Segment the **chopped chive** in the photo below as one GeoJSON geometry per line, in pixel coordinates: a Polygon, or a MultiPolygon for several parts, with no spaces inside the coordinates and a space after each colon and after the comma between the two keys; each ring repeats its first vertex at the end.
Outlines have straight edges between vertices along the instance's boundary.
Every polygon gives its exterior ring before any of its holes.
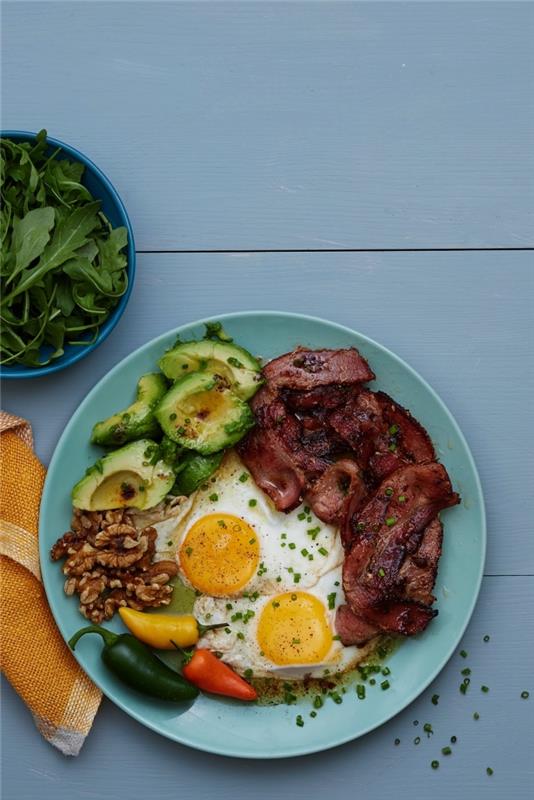
{"type": "Polygon", "coordinates": [[[249,668],[247,668],[244,672],[244,677],[247,679],[251,679],[253,676],[253,670],[249,668]]]}
{"type": "Polygon", "coordinates": [[[328,594],[327,598],[328,600],[328,606],[329,610],[333,610],[335,608],[336,592],[335,592],[328,594]]]}
{"type": "Polygon", "coordinates": [[[285,533],[281,533],[280,537],[282,540],[286,540],[287,538],[287,533],[283,532],[285,533]]]}
{"type": "Polygon", "coordinates": [[[529,697],[529,692],[525,690],[523,691],[522,691],[520,696],[521,696],[522,699],[528,699],[529,697]]]}
{"type": "Polygon", "coordinates": [[[304,520],[306,518],[306,514],[304,512],[300,512],[297,516],[298,519],[300,520],[304,520]]]}
{"type": "Polygon", "coordinates": [[[301,715],[297,715],[296,720],[296,725],[299,727],[303,727],[304,725],[304,721],[301,715]]]}
{"type": "Polygon", "coordinates": [[[365,685],[361,684],[357,684],[356,689],[357,697],[361,700],[365,699],[366,694],[365,685]]]}
{"type": "Polygon", "coordinates": [[[491,767],[487,767],[486,770],[487,775],[489,776],[493,775],[494,772],[492,768],[491,767]]]}
{"type": "Polygon", "coordinates": [[[244,640],[245,637],[243,633],[242,632],[238,632],[236,635],[238,639],[243,640],[244,640]]]}
{"type": "Polygon", "coordinates": [[[398,502],[402,504],[406,502],[406,498],[405,495],[399,495],[398,500],[398,502]]]}
{"type": "Polygon", "coordinates": [[[399,429],[398,425],[394,424],[389,427],[388,431],[390,435],[395,435],[397,432],[398,434],[399,429]]]}
{"type": "Polygon", "coordinates": [[[433,769],[438,769],[439,767],[439,761],[435,760],[434,759],[431,763],[432,770],[433,769]]]}
{"type": "Polygon", "coordinates": [[[462,658],[467,658],[468,654],[467,651],[463,650],[461,650],[459,654],[462,658]]]}
{"type": "Polygon", "coordinates": [[[387,519],[386,517],[385,523],[387,527],[392,527],[397,522],[396,517],[388,517],[387,519]]]}
{"type": "Polygon", "coordinates": [[[452,744],[455,744],[457,742],[457,738],[456,736],[452,736],[450,740],[452,744]]]}
{"type": "Polygon", "coordinates": [[[483,638],[483,641],[486,642],[490,641],[490,637],[489,635],[485,635],[483,638]]]}
{"type": "Polygon", "coordinates": [[[293,550],[296,549],[296,544],[291,542],[291,543],[288,544],[289,549],[293,550]]]}
{"type": "Polygon", "coordinates": [[[461,674],[465,676],[469,676],[471,673],[471,669],[469,668],[463,668],[465,669],[461,670],[461,674]]]}
{"type": "Polygon", "coordinates": [[[337,692],[330,692],[329,695],[333,701],[337,704],[341,704],[343,701],[341,695],[337,692]]]}
{"type": "Polygon", "coordinates": [[[390,443],[388,449],[391,452],[395,452],[397,448],[397,445],[394,443],[390,443]]]}
{"type": "Polygon", "coordinates": [[[321,708],[324,704],[323,698],[319,695],[316,695],[314,699],[313,704],[314,708],[317,709],[321,708]]]}
{"type": "Polygon", "coordinates": [[[430,723],[425,723],[423,727],[423,730],[427,733],[429,737],[434,733],[432,727],[430,723]]]}
{"type": "Polygon", "coordinates": [[[477,712],[474,712],[473,717],[475,720],[479,720],[480,716],[481,715],[477,712]]]}
{"type": "Polygon", "coordinates": [[[381,673],[382,671],[382,675],[386,676],[390,674],[391,674],[391,672],[390,668],[386,666],[387,667],[382,668],[381,673]]]}
{"type": "Polygon", "coordinates": [[[304,557],[308,556],[308,550],[306,548],[302,548],[300,552],[304,557]]]}
{"type": "Polygon", "coordinates": [[[433,705],[438,705],[439,701],[439,695],[437,694],[433,694],[435,695],[432,695],[431,701],[433,705]]]}
{"type": "Polygon", "coordinates": [[[376,684],[376,680],[373,678],[372,677],[369,681],[369,684],[373,686],[376,684]]]}
{"type": "Polygon", "coordinates": [[[219,498],[218,494],[217,493],[213,493],[209,496],[209,500],[213,502],[216,502],[219,498]]]}
{"type": "Polygon", "coordinates": [[[321,529],[319,526],[314,527],[316,528],[311,528],[307,530],[307,535],[308,535],[313,539],[311,540],[315,540],[317,536],[321,529]]]}
{"type": "Polygon", "coordinates": [[[226,602],[226,608],[227,610],[231,610],[233,607],[232,603],[228,602],[227,604],[226,602]]]}
{"type": "Polygon", "coordinates": [[[318,551],[321,555],[326,556],[328,555],[328,550],[325,548],[324,547],[320,547],[318,550],[318,551]]]}
{"type": "Polygon", "coordinates": [[[254,538],[253,538],[249,540],[249,544],[252,545],[256,543],[256,539],[254,538]]]}
{"type": "Polygon", "coordinates": [[[317,712],[314,710],[312,710],[309,715],[310,717],[315,718],[317,716],[317,712]]]}
{"type": "Polygon", "coordinates": [[[251,499],[250,499],[248,503],[249,507],[255,507],[257,504],[257,500],[253,498],[251,499]]]}
{"type": "Polygon", "coordinates": [[[249,474],[245,472],[244,472],[240,475],[239,480],[239,481],[243,483],[247,481],[249,477],[249,474]]]}
{"type": "Polygon", "coordinates": [[[382,690],[386,690],[390,688],[390,682],[387,680],[383,680],[380,685],[382,690]]]}
{"type": "Polygon", "coordinates": [[[392,496],[394,491],[393,488],[389,487],[388,486],[385,490],[385,494],[387,497],[391,497],[392,496]]]}
{"type": "Polygon", "coordinates": [[[446,746],[441,749],[441,753],[446,756],[450,755],[452,752],[452,750],[450,746],[446,746]]]}
{"type": "Polygon", "coordinates": [[[293,576],[294,583],[299,583],[301,578],[301,574],[299,573],[294,573],[293,576]]]}
{"type": "Polygon", "coordinates": [[[381,577],[383,577],[385,576],[385,572],[383,568],[381,567],[378,571],[378,575],[381,577]]]}
{"type": "Polygon", "coordinates": [[[484,685],[481,686],[481,691],[485,693],[488,693],[489,691],[489,687],[484,685]]]}

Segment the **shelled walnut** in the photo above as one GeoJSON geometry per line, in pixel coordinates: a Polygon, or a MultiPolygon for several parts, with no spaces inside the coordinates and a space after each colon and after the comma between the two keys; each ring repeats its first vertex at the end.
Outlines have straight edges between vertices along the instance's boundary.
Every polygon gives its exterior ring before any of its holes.
{"type": "Polygon", "coordinates": [[[51,558],[55,560],[66,559],[62,569],[66,577],[64,588],[67,595],[79,594],[81,613],[92,622],[98,623],[111,618],[119,606],[128,606],[139,610],[170,604],[172,587],[167,584],[178,573],[176,562],[169,560],[155,561],[157,532],[151,525],[137,529],[128,510],[118,510],[103,512],[90,512],[74,509],[70,530],[55,543],[51,550],[51,558]]]}

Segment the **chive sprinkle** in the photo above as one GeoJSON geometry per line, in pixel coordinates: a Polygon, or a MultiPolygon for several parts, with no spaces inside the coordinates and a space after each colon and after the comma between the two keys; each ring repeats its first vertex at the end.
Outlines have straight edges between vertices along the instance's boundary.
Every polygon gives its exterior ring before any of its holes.
{"type": "Polygon", "coordinates": [[[522,699],[528,699],[529,697],[529,692],[525,690],[526,691],[522,691],[520,696],[521,696],[522,699]]]}
{"type": "Polygon", "coordinates": [[[461,650],[459,654],[462,658],[467,658],[468,654],[467,651],[463,650],[461,650]]]}
{"type": "Polygon", "coordinates": [[[490,767],[487,767],[486,770],[487,775],[489,776],[493,775],[494,770],[490,767]]]}
{"type": "Polygon", "coordinates": [[[462,670],[461,669],[461,674],[465,676],[469,676],[471,674],[471,670],[470,668],[466,668],[462,670]]]}
{"type": "Polygon", "coordinates": [[[457,738],[456,736],[452,736],[450,740],[452,744],[455,744],[457,742],[457,738]]]}
{"type": "Polygon", "coordinates": [[[326,556],[328,555],[328,550],[325,548],[324,547],[320,547],[318,550],[318,551],[321,555],[326,556]]]}
{"type": "Polygon", "coordinates": [[[388,486],[385,490],[385,494],[387,497],[391,497],[393,494],[393,488],[389,487],[388,486]]]}
{"type": "Polygon", "coordinates": [[[477,712],[474,712],[473,717],[475,720],[479,720],[480,716],[481,715],[477,712]]]}
{"type": "Polygon", "coordinates": [[[438,705],[439,701],[439,695],[437,694],[433,694],[435,695],[432,695],[431,701],[433,705],[438,705]]]}
{"type": "Polygon", "coordinates": [[[299,727],[303,727],[304,725],[304,721],[301,715],[297,715],[296,720],[296,725],[299,727]]]}
{"type": "Polygon", "coordinates": [[[255,507],[257,504],[257,500],[252,498],[253,499],[250,499],[248,503],[249,507],[255,507]]]}
{"type": "Polygon", "coordinates": [[[217,493],[213,493],[209,496],[209,500],[213,502],[215,502],[219,499],[217,493]]]}
{"type": "Polygon", "coordinates": [[[446,756],[450,755],[452,752],[452,750],[450,746],[446,746],[441,749],[441,753],[446,756]]]}
{"type": "Polygon", "coordinates": [[[387,527],[392,527],[397,522],[396,517],[388,517],[387,519],[386,517],[385,523],[387,527]]]}
{"type": "Polygon", "coordinates": [[[430,723],[425,723],[423,727],[423,730],[427,733],[428,737],[434,733],[432,727],[430,723]]]}
{"type": "Polygon", "coordinates": [[[439,761],[435,760],[434,759],[431,763],[432,770],[433,769],[438,769],[439,767],[439,761]]]}
{"type": "Polygon", "coordinates": [[[489,635],[485,635],[483,638],[483,641],[486,642],[490,641],[490,637],[489,635]]]}
{"type": "Polygon", "coordinates": [[[314,710],[312,710],[309,715],[311,718],[315,718],[317,716],[317,712],[314,710]]]}
{"type": "Polygon", "coordinates": [[[390,682],[387,680],[383,680],[380,685],[382,690],[386,690],[390,688],[390,682]]]}
{"type": "Polygon", "coordinates": [[[356,691],[358,699],[362,700],[365,699],[366,694],[365,685],[359,683],[356,687],[356,691]]]}
{"type": "Polygon", "coordinates": [[[485,693],[488,693],[489,691],[489,687],[484,685],[481,686],[481,691],[485,693]]]}

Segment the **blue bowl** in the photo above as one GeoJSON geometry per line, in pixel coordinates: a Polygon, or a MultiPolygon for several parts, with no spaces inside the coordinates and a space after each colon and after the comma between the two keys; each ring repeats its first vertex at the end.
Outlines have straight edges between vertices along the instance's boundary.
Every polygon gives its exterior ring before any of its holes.
{"type": "MultiPolygon", "coordinates": [[[[94,198],[101,201],[101,208],[113,227],[125,226],[127,230],[128,241],[127,246],[127,264],[128,286],[126,291],[101,327],[96,341],[89,345],[66,345],[64,354],[46,366],[33,368],[20,365],[0,366],[0,376],[5,379],[24,378],[32,378],[59,371],[77,362],[89,354],[106,338],[116,325],[124,311],[131,293],[135,272],[135,247],[132,227],[122,200],[105,174],[84,154],[61,141],[47,136],[50,153],[61,146],[62,151],[57,158],[67,158],[81,162],[85,168],[82,181],[94,198]]],[[[0,137],[18,141],[34,141],[36,134],[24,131],[5,130],[0,132],[0,137]]]]}

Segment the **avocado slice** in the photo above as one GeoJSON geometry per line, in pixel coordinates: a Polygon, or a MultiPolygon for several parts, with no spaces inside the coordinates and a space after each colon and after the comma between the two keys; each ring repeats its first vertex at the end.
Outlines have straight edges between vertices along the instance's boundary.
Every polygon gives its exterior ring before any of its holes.
{"type": "Polygon", "coordinates": [[[221,376],[227,380],[232,391],[239,397],[244,400],[251,398],[263,382],[260,363],[246,350],[231,342],[204,340],[179,343],[163,355],[158,364],[163,373],[171,380],[177,380],[189,374],[202,369],[221,376]]]}
{"type": "Polygon", "coordinates": [[[150,373],[142,376],[138,381],[135,402],[125,409],[94,425],[91,436],[91,441],[96,444],[104,446],[117,446],[140,438],[157,436],[161,433],[153,412],[154,408],[167,391],[168,385],[164,375],[160,373],[150,373]]]}
{"type": "Polygon", "coordinates": [[[154,413],[165,434],[171,439],[186,448],[197,451],[204,455],[209,455],[232,445],[241,439],[254,423],[254,418],[249,405],[231,391],[227,382],[220,375],[205,371],[193,373],[176,382],[159,403],[154,413]]]}
{"type": "Polygon", "coordinates": [[[171,466],[159,458],[159,447],[153,440],[143,439],[127,445],[106,455],[87,470],[86,474],[72,489],[72,500],[75,507],[86,510],[97,511],[128,507],[147,509],[157,505],[168,493],[174,482],[175,476],[171,466]]]}
{"type": "Polygon", "coordinates": [[[224,453],[220,452],[209,455],[203,455],[188,451],[179,467],[175,483],[171,490],[170,494],[181,495],[189,495],[193,492],[217,470],[221,463],[224,453]]]}

